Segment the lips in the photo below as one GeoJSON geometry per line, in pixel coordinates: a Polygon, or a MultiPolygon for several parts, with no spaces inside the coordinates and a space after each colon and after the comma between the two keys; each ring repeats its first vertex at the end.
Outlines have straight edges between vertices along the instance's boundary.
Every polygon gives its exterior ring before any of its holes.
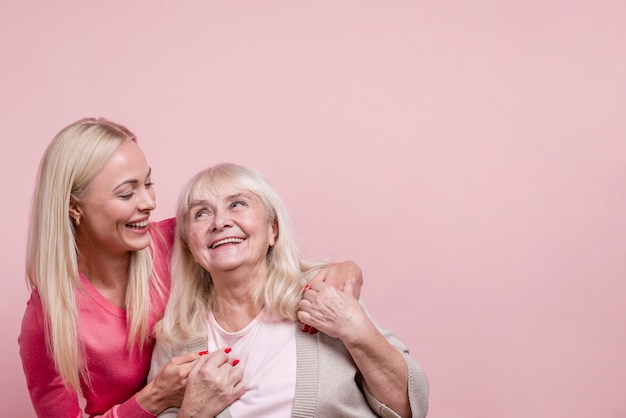
{"type": "Polygon", "coordinates": [[[222,245],[231,243],[235,243],[237,244],[242,242],[245,240],[242,238],[231,237],[216,241],[209,248],[214,249],[222,245]]]}

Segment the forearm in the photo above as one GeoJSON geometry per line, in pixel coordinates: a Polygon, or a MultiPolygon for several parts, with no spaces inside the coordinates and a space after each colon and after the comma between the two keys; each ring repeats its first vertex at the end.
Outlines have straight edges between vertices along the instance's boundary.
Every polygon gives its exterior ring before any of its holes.
{"type": "Polygon", "coordinates": [[[360,331],[358,339],[346,339],[344,342],[363,378],[365,384],[372,395],[402,417],[411,417],[411,409],[408,394],[408,371],[406,363],[401,353],[389,343],[373,324],[370,323],[360,331]]]}

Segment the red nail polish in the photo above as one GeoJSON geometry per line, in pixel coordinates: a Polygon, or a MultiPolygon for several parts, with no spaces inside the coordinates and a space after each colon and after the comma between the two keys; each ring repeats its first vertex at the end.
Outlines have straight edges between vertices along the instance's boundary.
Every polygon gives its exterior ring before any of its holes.
{"type": "Polygon", "coordinates": [[[310,287],[308,284],[304,286],[303,291],[305,291],[309,289],[310,287]]]}
{"type": "Polygon", "coordinates": [[[208,351],[204,350],[206,351],[200,351],[198,354],[201,356],[208,354],[208,351]]]}
{"type": "Polygon", "coordinates": [[[308,330],[309,335],[310,334],[313,334],[317,332],[317,331],[314,327],[310,327],[308,330]]]}
{"type": "Polygon", "coordinates": [[[229,347],[228,347],[224,349],[224,352],[228,354],[229,353],[230,353],[232,349],[229,347]]]}
{"type": "Polygon", "coordinates": [[[232,366],[237,366],[235,365],[239,364],[240,361],[237,359],[235,360],[233,360],[232,366]]]}
{"type": "Polygon", "coordinates": [[[302,324],[302,332],[307,332],[309,330],[309,326],[306,324],[302,324]]]}

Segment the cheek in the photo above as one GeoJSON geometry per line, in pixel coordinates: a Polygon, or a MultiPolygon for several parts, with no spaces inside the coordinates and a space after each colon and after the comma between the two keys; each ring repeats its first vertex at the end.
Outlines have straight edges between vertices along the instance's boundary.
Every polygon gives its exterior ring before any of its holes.
{"type": "Polygon", "coordinates": [[[200,247],[202,247],[204,242],[203,235],[198,228],[191,227],[187,231],[187,243],[189,247],[192,252],[196,251],[200,247]]]}

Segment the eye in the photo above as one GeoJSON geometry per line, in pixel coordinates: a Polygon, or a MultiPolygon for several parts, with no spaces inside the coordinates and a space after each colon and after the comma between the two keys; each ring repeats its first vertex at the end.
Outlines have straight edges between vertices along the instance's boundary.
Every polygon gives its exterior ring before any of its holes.
{"type": "Polygon", "coordinates": [[[145,188],[149,189],[154,186],[154,183],[151,181],[149,181],[144,184],[145,188]]]}
{"type": "Polygon", "coordinates": [[[243,206],[247,206],[247,203],[244,201],[235,201],[230,204],[231,208],[234,208],[243,206]]]}
{"type": "Polygon", "coordinates": [[[135,192],[133,190],[132,192],[125,194],[119,195],[119,199],[120,198],[123,200],[128,200],[134,196],[135,192]]]}
{"type": "Polygon", "coordinates": [[[202,221],[208,219],[209,215],[209,214],[208,210],[204,209],[202,209],[191,213],[193,220],[198,221],[202,221]]]}

